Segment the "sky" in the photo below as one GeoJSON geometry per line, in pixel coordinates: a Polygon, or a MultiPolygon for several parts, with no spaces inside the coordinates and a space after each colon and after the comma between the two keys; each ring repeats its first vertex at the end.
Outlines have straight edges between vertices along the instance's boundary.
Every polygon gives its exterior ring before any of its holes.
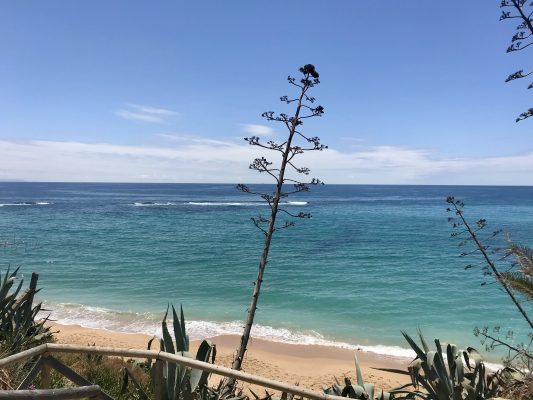
{"type": "Polygon", "coordinates": [[[242,140],[253,134],[267,140],[283,140],[286,130],[261,118],[262,111],[292,112],[278,97],[295,94],[286,77],[298,74],[298,66],[314,63],[322,81],[311,93],[325,109],[325,116],[305,121],[303,134],[320,137],[329,150],[304,154],[297,163],[311,168],[311,174],[328,183],[371,184],[432,184],[533,185],[533,118],[515,124],[516,115],[531,107],[531,91],[524,80],[504,83],[510,73],[531,67],[533,50],[506,54],[515,23],[499,20],[499,1],[314,1],[99,1],[22,1],[0,2],[0,180],[102,182],[269,182],[268,178],[247,168],[256,156],[272,157],[242,140]]]}

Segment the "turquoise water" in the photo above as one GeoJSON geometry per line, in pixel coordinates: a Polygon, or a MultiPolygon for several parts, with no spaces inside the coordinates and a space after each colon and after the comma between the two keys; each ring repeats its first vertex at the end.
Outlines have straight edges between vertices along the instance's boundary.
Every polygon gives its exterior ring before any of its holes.
{"type": "MultiPolygon", "coordinates": [[[[437,336],[446,341],[483,348],[472,334],[474,326],[497,325],[524,335],[528,330],[508,298],[494,285],[480,286],[484,279],[479,269],[463,270],[468,261],[458,255],[464,250],[451,238],[445,199],[450,193],[466,201],[466,215],[473,221],[483,217],[490,223],[487,232],[499,228],[511,233],[514,240],[533,246],[533,187],[363,186],[328,185],[288,200],[287,210],[312,212],[312,220],[298,220],[295,227],[277,232],[274,239],[253,335],[272,339],[300,343],[324,343],[358,347],[391,354],[403,354],[402,329],[414,333],[419,326],[429,338],[437,336]]],[[[41,297],[58,321],[116,330],[154,333],[168,302],[184,306],[192,337],[240,332],[262,248],[262,235],[251,223],[249,218],[268,209],[256,198],[236,191],[233,185],[175,184],[0,183],[0,240],[16,241],[20,245],[0,248],[0,267],[3,271],[8,264],[21,265],[23,273],[40,272],[41,297]]]]}

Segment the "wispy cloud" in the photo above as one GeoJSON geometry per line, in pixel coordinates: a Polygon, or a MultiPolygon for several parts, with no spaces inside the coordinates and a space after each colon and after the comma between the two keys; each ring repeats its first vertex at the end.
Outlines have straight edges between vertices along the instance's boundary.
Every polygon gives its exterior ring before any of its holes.
{"type": "MultiPolygon", "coordinates": [[[[161,146],[119,145],[115,144],[53,141],[16,141],[0,140],[1,178],[47,181],[182,182],[269,182],[267,178],[247,168],[253,158],[264,154],[260,149],[238,142],[193,138],[173,145],[161,146]]],[[[322,152],[310,152],[295,160],[298,164],[310,167],[313,175],[329,183],[422,184],[482,184],[533,185],[533,153],[483,158],[455,158],[439,157],[423,149],[388,146],[379,146],[351,152],[332,149],[322,152]]]]}
{"type": "Polygon", "coordinates": [[[186,140],[186,136],[178,134],[165,133],[164,133],[157,134],[158,137],[168,141],[176,142],[180,142],[186,140]]]}
{"type": "Polygon", "coordinates": [[[170,118],[178,115],[177,112],[166,109],[147,106],[135,104],[127,104],[126,108],[115,111],[115,114],[125,119],[153,123],[162,123],[166,122],[170,118]]]}
{"type": "Polygon", "coordinates": [[[244,133],[245,133],[256,136],[270,136],[274,134],[274,130],[270,127],[265,125],[253,124],[241,124],[244,133]]]}
{"type": "Polygon", "coordinates": [[[219,140],[202,137],[193,135],[179,134],[171,134],[164,133],[160,134],[157,134],[157,136],[167,141],[184,144],[190,144],[197,143],[214,145],[223,146],[234,146],[235,144],[234,142],[230,141],[219,140]]]}

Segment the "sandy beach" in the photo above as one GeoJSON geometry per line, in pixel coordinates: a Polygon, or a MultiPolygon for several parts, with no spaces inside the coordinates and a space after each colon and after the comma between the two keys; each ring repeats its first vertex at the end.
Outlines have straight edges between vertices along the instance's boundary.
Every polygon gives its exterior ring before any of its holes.
{"type": "MultiPolygon", "coordinates": [[[[336,376],[341,382],[346,375],[355,382],[355,370],[352,351],[344,349],[323,346],[286,344],[257,339],[252,339],[243,368],[245,372],[259,375],[287,383],[298,383],[303,387],[321,391],[322,387],[332,385],[336,376]]],[[[87,328],[75,325],[52,324],[52,328],[58,343],[104,346],[128,348],[146,348],[150,336],[143,334],[134,334],[87,328]]],[[[396,387],[408,381],[404,376],[372,369],[372,367],[391,368],[405,368],[410,360],[384,356],[367,352],[358,352],[357,356],[361,365],[365,382],[375,383],[377,391],[396,387]]],[[[239,336],[218,336],[209,339],[217,346],[217,364],[229,367],[239,340],[239,336]]],[[[194,354],[199,342],[194,340],[191,344],[191,349],[194,354]]]]}

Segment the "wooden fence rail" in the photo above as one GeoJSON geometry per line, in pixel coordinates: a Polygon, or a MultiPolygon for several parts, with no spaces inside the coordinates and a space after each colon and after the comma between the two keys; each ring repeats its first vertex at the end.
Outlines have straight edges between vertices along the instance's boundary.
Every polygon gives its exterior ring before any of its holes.
{"type": "Polygon", "coordinates": [[[5,358],[0,360],[0,369],[4,368],[15,363],[23,361],[36,356],[57,353],[73,353],[92,354],[133,358],[150,358],[157,361],[165,361],[205,371],[226,377],[268,388],[309,399],[316,400],[346,400],[346,398],[318,392],[282,382],[273,380],[263,377],[204,362],[174,354],[155,350],[144,350],[88,346],[83,346],[63,344],[55,344],[54,343],[41,345],[5,358]]]}

